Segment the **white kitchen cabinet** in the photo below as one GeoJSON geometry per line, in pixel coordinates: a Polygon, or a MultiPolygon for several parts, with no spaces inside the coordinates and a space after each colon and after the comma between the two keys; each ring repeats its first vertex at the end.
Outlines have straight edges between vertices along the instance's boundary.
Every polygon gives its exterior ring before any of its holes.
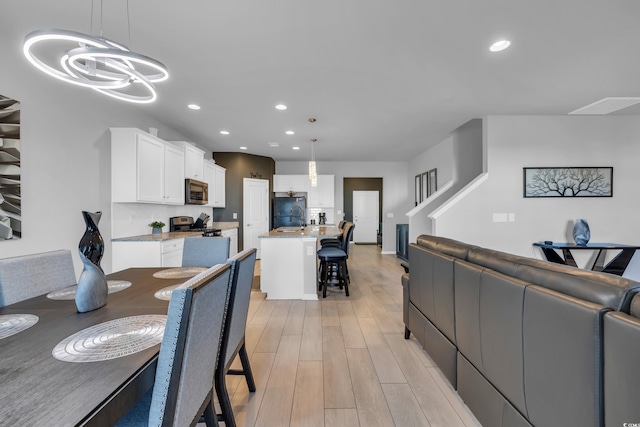
{"type": "Polygon", "coordinates": [[[299,192],[309,192],[310,186],[310,180],[308,175],[273,175],[273,192],[286,192],[290,191],[299,192]]]}
{"type": "Polygon", "coordinates": [[[233,228],[231,229],[226,229],[221,231],[222,237],[229,237],[230,239],[229,257],[235,256],[238,252],[238,228],[233,228]]]}
{"type": "Polygon", "coordinates": [[[164,203],[180,205],[184,205],[185,201],[184,168],[184,153],[178,148],[169,145],[165,145],[164,162],[164,203]]]}
{"type": "Polygon", "coordinates": [[[170,144],[181,148],[184,152],[184,178],[195,179],[201,181],[205,181],[203,168],[204,156],[204,151],[188,141],[170,141],[170,144]]]}
{"type": "Polygon", "coordinates": [[[184,245],[184,237],[179,239],[173,239],[161,242],[161,267],[180,267],[182,264],[182,257],[184,245]]]}
{"type": "Polygon", "coordinates": [[[181,267],[184,242],[183,238],[161,241],[116,241],[112,242],[112,272],[120,271],[128,268],[141,267],[181,267]]]}
{"type": "Polygon", "coordinates": [[[135,202],[165,204],[184,204],[184,152],[176,149],[164,141],[138,129],[132,128],[111,128],[111,202],[135,202]]]}
{"type": "Polygon", "coordinates": [[[332,207],[334,206],[334,202],[335,188],[334,190],[335,179],[335,175],[318,175],[318,182],[316,187],[310,187],[307,200],[307,207],[317,207],[321,208],[332,207]]]}
{"type": "Polygon", "coordinates": [[[226,169],[209,161],[204,161],[204,182],[208,183],[208,204],[205,206],[218,207],[225,207],[226,193],[225,195],[226,177],[226,169]]]}

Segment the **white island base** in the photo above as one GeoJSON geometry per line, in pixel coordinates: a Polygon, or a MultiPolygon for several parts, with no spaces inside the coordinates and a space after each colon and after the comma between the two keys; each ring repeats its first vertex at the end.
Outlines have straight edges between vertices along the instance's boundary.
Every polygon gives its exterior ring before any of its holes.
{"type": "Polygon", "coordinates": [[[336,227],[307,227],[302,231],[287,233],[272,231],[260,236],[261,252],[260,268],[261,272],[260,283],[261,291],[266,293],[266,299],[281,299],[318,300],[317,287],[317,246],[318,238],[335,237],[341,233],[336,227]]]}

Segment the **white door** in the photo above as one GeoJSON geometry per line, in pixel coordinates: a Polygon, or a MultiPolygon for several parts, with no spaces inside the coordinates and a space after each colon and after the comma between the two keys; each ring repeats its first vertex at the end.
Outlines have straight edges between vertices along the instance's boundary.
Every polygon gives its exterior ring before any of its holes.
{"type": "Polygon", "coordinates": [[[268,180],[244,178],[243,183],[243,249],[257,248],[257,258],[259,259],[261,254],[260,247],[260,240],[258,236],[269,231],[269,184],[268,180]]]}
{"type": "Polygon", "coordinates": [[[353,220],[355,227],[353,234],[353,242],[362,243],[377,243],[377,233],[379,225],[379,191],[353,191],[353,220]]]}

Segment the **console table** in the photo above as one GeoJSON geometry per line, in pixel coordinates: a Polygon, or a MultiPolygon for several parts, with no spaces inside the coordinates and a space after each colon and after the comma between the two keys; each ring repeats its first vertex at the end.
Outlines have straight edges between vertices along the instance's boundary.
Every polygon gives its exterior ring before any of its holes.
{"type": "Polygon", "coordinates": [[[574,243],[559,243],[544,241],[546,242],[536,242],[533,245],[541,248],[548,261],[577,267],[572,251],[575,250],[597,250],[598,254],[590,270],[604,272],[621,276],[623,274],[636,251],[640,246],[611,243],[589,243],[585,245],[578,245],[574,243]],[[605,258],[607,250],[616,250],[621,251],[606,265],[604,265],[605,258]],[[562,250],[563,257],[561,257],[555,250],[562,250]]]}

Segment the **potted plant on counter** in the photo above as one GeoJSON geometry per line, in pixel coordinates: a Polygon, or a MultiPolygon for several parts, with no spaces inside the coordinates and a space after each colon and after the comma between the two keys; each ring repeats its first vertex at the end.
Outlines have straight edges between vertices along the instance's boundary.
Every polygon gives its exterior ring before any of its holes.
{"type": "Polygon", "coordinates": [[[154,221],[148,225],[151,227],[152,227],[152,234],[160,234],[162,233],[162,229],[165,225],[165,223],[161,221],[154,221]]]}

